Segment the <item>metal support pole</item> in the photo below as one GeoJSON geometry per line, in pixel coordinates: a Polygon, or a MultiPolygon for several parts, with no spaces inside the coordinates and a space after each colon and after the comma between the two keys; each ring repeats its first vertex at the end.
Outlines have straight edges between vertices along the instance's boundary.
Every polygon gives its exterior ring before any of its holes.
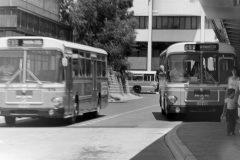
{"type": "Polygon", "coordinates": [[[148,46],[147,61],[147,71],[151,71],[152,55],[152,14],[153,0],[149,0],[148,3],[148,46]]]}
{"type": "Polygon", "coordinates": [[[202,8],[201,15],[201,29],[200,42],[205,42],[205,15],[203,10],[202,8]]]}

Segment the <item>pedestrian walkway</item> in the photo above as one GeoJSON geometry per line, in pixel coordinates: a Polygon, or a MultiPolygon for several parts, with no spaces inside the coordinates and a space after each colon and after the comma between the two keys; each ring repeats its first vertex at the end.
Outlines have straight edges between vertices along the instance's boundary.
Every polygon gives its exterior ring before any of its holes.
{"type": "Polygon", "coordinates": [[[240,159],[240,134],[239,132],[240,126],[239,122],[237,125],[236,134],[235,136],[227,136],[226,129],[226,122],[192,122],[190,123],[184,123],[178,126],[166,135],[166,141],[172,152],[177,160],[236,160],[240,159]]]}

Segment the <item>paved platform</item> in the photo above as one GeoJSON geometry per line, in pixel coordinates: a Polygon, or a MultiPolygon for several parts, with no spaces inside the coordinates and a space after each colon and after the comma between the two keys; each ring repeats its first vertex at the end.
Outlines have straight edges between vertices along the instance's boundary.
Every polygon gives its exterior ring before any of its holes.
{"type": "Polygon", "coordinates": [[[236,129],[236,136],[227,136],[226,131],[226,122],[192,122],[190,123],[185,123],[181,124],[175,128],[166,135],[166,143],[170,148],[176,160],[236,160],[240,159],[240,135],[239,131],[240,125],[238,122],[236,129]]]}

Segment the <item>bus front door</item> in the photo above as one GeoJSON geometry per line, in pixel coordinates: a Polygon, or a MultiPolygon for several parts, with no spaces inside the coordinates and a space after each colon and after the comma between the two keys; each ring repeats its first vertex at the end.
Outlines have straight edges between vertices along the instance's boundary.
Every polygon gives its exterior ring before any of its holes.
{"type": "Polygon", "coordinates": [[[65,106],[66,113],[64,114],[70,115],[68,114],[72,114],[73,106],[73,84],[72,69],[72,61],[73,60],[69,59],[68,64],[69,64],[66,69],[66,100],[67,98],[66,103],[66,108],[65,106]]]}
{"type": "Polygon", "coordinates": [[[96,108],[97,104],[98,96],[97,92],[98,94],[97,85],[97,61],[93,59],[92,62],[92,79],[93,77],[92,83],[92,87],[93,85],[92,90],[92,107],[95,108],[96,108]]]}

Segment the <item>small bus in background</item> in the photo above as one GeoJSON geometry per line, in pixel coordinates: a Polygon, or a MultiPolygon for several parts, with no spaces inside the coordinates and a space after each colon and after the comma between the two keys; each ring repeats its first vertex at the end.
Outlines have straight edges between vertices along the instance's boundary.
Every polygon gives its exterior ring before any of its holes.
{"type": "Polygon", "coordinates": [[[127,71],[128,75],[128,85],[129,83],[130,90],[132,90],[136,93],[155,93],[155,92],[157,85],[156,80],[155,82],[156,71],[127,71]]]}
{"type": "Polygon", "coordinates": [[[108,100],[107,65],[107,52],[101,49],[75,43],[55,39],[46,37],[28,37],[8,37],[0,38],[0,116],[4,116],[7,125],[14,125],[17,117],[55,118],[63,119],[67,118],[71,123],[75,122],[78,115],[87,114],[93,116],[97,116],[101,109],[107,106],[108,100]]]}
{"type": "Polygon", "coordinates": [[[168,117],[171,117],[177,114],[184,113],[189,113],[190,115],[194,112],[213,113],[213,116],[219,120],[224,104],[225,91],[227,86],[227,82],[228,78],[231,74],[231,70],[236,63],[236,54],[233,47],[224,43],[207,43],[188,42],[184,43],[177,43],[172,45],[160,54],[160,65],[164,65],[166,74],[165,82],[160,86],[159,93],[159,101],[162,113],[168,117]]]}

